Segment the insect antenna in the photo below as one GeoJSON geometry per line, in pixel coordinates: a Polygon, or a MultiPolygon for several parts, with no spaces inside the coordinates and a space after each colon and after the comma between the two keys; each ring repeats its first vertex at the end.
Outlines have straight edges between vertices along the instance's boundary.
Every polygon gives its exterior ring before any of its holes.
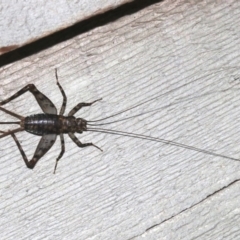
{"type": "MultiPolygon", "coordinates": [[[[164,96],[169,94],[175,91],[180,89],[180,88],[185,86],[189,84],[187,83],[181,86],[171,90],[159,95],[153,97],[149,99],[138,104],[134,105],[128,109],[122,110],[114,114],[101,119],[99,119],[92,121],[87,121],[90,122],[97,122],[111,118],[121,114],[138,107],[164,96]]],[[[180,103],[178,102],[175,102],[168,104],[162,107],[151,111],[145,112],[141,114],[135,115],[137,116],[141,115],[154,111],[169,107],[173,105],[180,103]]],[[[206,95],[213,93],[211,92],[207,92],[209,93],[202,94],[198,96],[193,97],[195,98],[190,98],[191,99],[202,97],[206,95]]],[[[185,101],[189,101],[189,98],[186,98],[184,99],[176,99],[179,100],[182,102],[185,101]]],[[[121,120],[124,120],[129,119],[128,117],[123,119],[121,120]]],[[[118,120],[114,122],[122,121],[120,120],[118,120]]],[[[224,91],[228,90],[227,88],[226,90],[222,90],[224,91]]]]}
{"type": "Polygon", "coordinates": [[[177,104],[177,102],[173,103],[163,106],[162,107],[147,111],[143,113],[141,113],[131,116],[127,117],[117,120],[111,122],[101,123],[97,123],[96,125],[96,122],[100,122],[100,121],[108,119],[114,117],[130,110],[139,106],[143,104],[144,103],[139,104],[125,110],[123,110],[119,112],[104,118],[92,121],[88,121],[88,125],[95,126],[105,125],[114,123],[123,121],[136,117],[144,115],[152,112],[156,112],[165,108],[167,108],[175,104],[177,104]],[[95,124],[90,124],[93,123],[95,124]]]}
{"type": "MultiPolygon", "coordinates": [[[[97,122],[107,119],[105,118],[94,121],[88,121],[88,125],[93,126],[98,126],[110,124],[123,121],[128,120],[132,118],[138,117],[152,112],[157,112],[155,111],[161,110],[168,107],[172,105],[173,104],[168,104],[170,105],[163,106],[163,107],[152,110],[147,111],[143,113],[141,113],[131,116],[120,119],[114,121],[103,123],[94,123],[97,122]]],[[[117,115],[127,111],[131,109],[126,109],[128,110],[123,111],[120,113],[115,114],[107,117],[107,118],[111,118],[117,115]]]]}
{"type": "MultiPolygon", "coordinates": [[[[123,110],[120,111],[110,116],[104,117],[106,118],[99,119],[92,121],[87,121],[90,122],[97,122],[111,118],[116,116],[133,109],[138,107],[142,105],[157,99],[164,96],[165,95],[169,94],[171,92],[177,90],[175,89],[172,90],[159,95],[153,97],[145,101],[138,104],[134,105],[131,107],[127,109],[123,110]]],[[[173,104],[169,104],[161,108],[160,109],[171,106],[173,104]]],[[[127,117],[126,119],[128,119],[127,117]]]]}
{"type": "Polygon", "coordinates": [[[110,134],[115,135],[130,137],[135,138],[157,142],[182,148],[191,150],[197,152],[204,153],[210,155],[224,158],[236,161],[240,161],[240,159],[235,158],[209,151],[210,150],[206,150],[198,148],[180,143],[173,141],[160,138],[153,137],[141,134],[132,133],[123,131],[114,130],[99,128],[88,128],[88,131],[95,132],[110,134]]]}
{"type": "MultiPolygon", "coordinates": [[[[175,104],[178,104],[178,102],[174,102],[172,103],[156,109],[147,111],[143,113],[141,113],[121,119],[109,122],[101,123],[96,123],[113,117],[114,117],[128,111],[144,104],[157,98],[159,97],[154,97],[147,101],[133,106],[125,110],[120,111],[110,116],[100,119],[93,121],[88,121],[87,123],[90,128],[87,128],[87,131],[103,133],[115,135],[125,136],[128,137],[137,138],[150,141],[159,142],[160,142],[164,144],[175,146],[182,148],[191,150],[197,152],[204,153],[209,155],[216,156],[236,161],[240,161],[240,159],[235,158],[224,155],[192,146],[187,145],[173,141],[149,136],[141,134],[132,133],[123,131],[113,130],[109,129],[99,128],[97,127],[100,126],[110,124],[123,121],[146,114],[153,112],[155,112],[171,106],[175,104]]],[[[184,101],[186,100],[181,100],[184,101]]]]}
{"type": "MultiPolygon", "coordinates": [[[[178,99],[177,100],[179,101],[176,101],[161,107],[153,110],[149,110],[149,111],[132,116],[128,117],[118,120],[111,122],[103,123],[99,124],[95,124],[94,126],[99,125],[104,125],[112,123],[114,123],[130,119],[131,118],[136,117],[153,112],[167,108],[180,103],[181,102],[188,101],[200,98],[213,93],[225,92],[229,90],[231,90],[231,88],[230,88],[220,91],[212,92],[208,92],[197,96],[191,97],[186,97],[178,99]]],[[[143,102],[132,106],[133,107],[127,108],[129,109],[122,110],[112,115],[108,116],[104,118],[91,121],[88,121],[88,123],[93,123],[99,122],[107,119],[112,118],[128,111],[138,107],[142,105],[157,99],[174,91],[178,89],[179,88],[177,88],[157,96],[151,98],[146,101],[143,102]]],[[[90,125],[92,124],[88,124],[90,125]]]]}

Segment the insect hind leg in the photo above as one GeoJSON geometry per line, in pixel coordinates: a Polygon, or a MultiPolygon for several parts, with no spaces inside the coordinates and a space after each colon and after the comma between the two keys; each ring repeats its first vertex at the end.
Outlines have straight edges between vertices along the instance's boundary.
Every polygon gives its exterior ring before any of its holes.
{"type": "Polygon", "coordinates": [[[29,162],[24,151],[21,146],[15,134],[13,133],[11,133],[11,135],[13,138],[22,156],[25,163],[28,168],[33,169],[35,165],[36,164],[32,164],[32,162],[29,162]]]}
{"type": "Polygon", "coordinates": [[[16,93],[10,97],[0,102],[0,106],[5,104],[17,98],[27,92],[31,92],[37,101],[44,113],[51,114],[57,114],[57,110],[56,108],[49,98],[48,98],[37,89],[34,84],[29,84],[23,88],[16,93]]]}
{"type": "Polygon", "coordinates": [[[48,151],[53,145],[56,139],[57,135],[55,134],[53,134],[43,135],[39,143],[32,159],[29,161],[16,136],[13,132],[11,132],[11,136],[12,136],[21,154],[25,163],[28,168],[33,169],[38,161],[44,154],[48,152],[48,151]]]}

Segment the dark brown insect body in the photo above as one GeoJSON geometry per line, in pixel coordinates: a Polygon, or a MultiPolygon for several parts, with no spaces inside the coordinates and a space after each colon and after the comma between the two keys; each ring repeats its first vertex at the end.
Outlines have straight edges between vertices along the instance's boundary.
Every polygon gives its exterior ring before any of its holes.
{"type": "Polygon", "coordinates": [[[20,124],[24,129],[26,131],[35,135],[42,136],[46,134],[56,134],[58,135],[62,133],[67,133],[71,132],[73,133],[77,132],[78,133],[82,133],[83,131],[87,131],[87,121],[81,118],[76,118],[73,116],[63,116],[51,114],[35,114],[37,115],[32,115],[27,117],[22,120],[20,124]]]}
{"type": "MultiPolygon", "coordinates": [[[[113,130],[100,128],[96,128],[96,126],[104,125],[110,123],[102,123],[98,124],[95,122],[105,120],[139,106],[147,102],[154,100],[156,97],[150,99],[145,102],[136,105],[126,110],[117,113],[111,116],[95,121],[87,121],[81,118],[75,118],[74,114],[84,107],[90,106],[101,99],[99,99],[90,103],[79,103],[69,112],[68,116],[63,116],[66,107],[67,99],[64,91],[58,81],[57,70],[56,73],[57,84],[63,96],[63,102],[59,114],[57,114],[57,110],[53,103],[32,84],[30,84],[23,88],[12,96],[0,103],[0,110],[21,120],[17,122],[0,122],[0,124],[19,124],[21,127],[8,131],[1,131],[0,139],[11,134],[20,152],[27,167],[33,169],[40,158],[43,157],[54,144],[58,135],[60,136],[61,144],[61,151],[56,160],[54,171],[55,174],[58,162],[63,155],[65,151],[64,137],[63,134],[68,134],[69,136],[76,145],[81,148],[89,146],[93,146],[102,151],[100,148],[92,143],[81,143],[75,135],[74,133],[81,133],[84,131],[91,131],[137,138],[169,144],[179,147],[215,156],[218,156],[237,161],[240,160],[220,154],[175,142],[134,133],[113,130]],[[1,106],[22,95],[27,91],[31,92],[37,101],[43,112],[43,113],[28,116],[24,117],[8,110],[2,107],[1,106]],[[41,138],[33,156],[33,157],[29,162],[15,134],[16,133],[24,130],[35,135],[41,136],[41,138]],[[95,128],[87,127],[87,123],[90,126],[95,126],[95,128]]],[[[127,118],[118,121],[126,120],[127,118]]]]}
{"type": "Polygon", "coordinates": [[[44,113],[32,115],[25,117],[12,112],[0,106],[0,110],[19,119],[19,122],[1,122],[1,124],[18,124],[21,126],[19,128],[6,132],[0,131],[2,134],[0,138],[10,135],[12,136],[19,149],[25,163],[27,167],[33,169],[40,158],[52,147],[55,142],[58,134],[60,136],[61,142],[61,151],[56,161],[54,172],[55,172],[58,162],[63,155],[65,151],[65,146],[63,134],[67,133],[71,139],[75,142],[77,146],[82,148],[89,146],[93,146],[97,148],[102,151],[101,149],[92,143],[81,143],[73,133],[82,133],[83,131],[87,131],[87,121],[81,118],[75,118],[73,115],[83,107],[90,106],[97,101],[101,100],[101,99],[94,101],[90,103],[79,103],[69,112],[68,116],[63,116],[66,107],[67,99],[64,91],[58,81],[57,70],[55,72],[58,86],[62,94],[63,98],[63,102],[59,114],[57,114],[57,110],[53,103],[32,84],[30,84],[23,88],[12,96],[5,100],[0,103],[1,106],[20,96],[28,91],[32,93],[44,113]],[[29,162],[18,140],[14,134],[24,130],[35,135],[41,136],[41,138],[33,157],[29,162]]]}

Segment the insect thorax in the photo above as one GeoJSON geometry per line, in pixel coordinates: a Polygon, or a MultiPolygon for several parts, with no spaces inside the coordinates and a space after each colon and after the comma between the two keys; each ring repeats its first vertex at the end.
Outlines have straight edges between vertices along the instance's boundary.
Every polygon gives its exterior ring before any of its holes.
{"type": "Polygon", "coordinates": [[[56,134],[74,132],[82,133],[82,132],[87,130],[87,121],[81,118],[76,118],[73,116],[63,116],[52,114],[34,114],[36,115],[31,115],[27,117],[22,121],[21,126],[23,126],[26,131],[35,135],[37,135],[41,136],[47,134],[56,134]]]}

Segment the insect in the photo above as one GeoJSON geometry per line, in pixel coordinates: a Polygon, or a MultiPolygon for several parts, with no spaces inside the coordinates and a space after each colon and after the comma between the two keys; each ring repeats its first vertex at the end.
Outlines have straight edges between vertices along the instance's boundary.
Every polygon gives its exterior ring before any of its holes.
{"type": "MultiPolygon", "coordinates": [[[[33,169],[39,160],[48,152],[55,142],[58,135],[60,136],[61,144],[61,151],[59,155],[56,159],[54,170],[54,174],[57,168],[58,162],[62,157],[65,151],[64,133],[69,135],[69,136],[76,145],[81,148],[92,146],[102,151],[102,149],[92,143],[81,143],[75,135],[75,133],[82,133],[85,131],[89,131],[112,134],[137,138],[164,143],[191,150],[215,156],[218,156],[237,161],[240,160],[227,156],[191,146],[186,145],[176,142],[139,134],[107,129],[101,128],[96,128],[96,126],[108,124],[112,122],[98,124],[95,122],[105,120],[141,105],[154,99],[153,98],[110,116],[96,121],[88,121],[82,118],[77,118],[74,116],[81,108],[90,106],[95,103],[101,100],[101,98],[89,103],[85,103],[83,102],[76,105],[68,114],[68,116],[64,116],[64,114],[67,102],[67,98],[63,89],[58,80],[57,68],[55,69],[56,83],[63,97],[62,105],[59,114],[57,114],[57,110],[52,101],[37,89],[34,84],[29,84],[10,97],[5,100],[0,102],[1,106],[15,99],[27,92],[31,92],[42,109],[43,113],[32,115],[25,117],[17,114],[2,107],[0,109],[2,111],[10,115],[19,119],[21,121],[13,122],[0,122],[0,124],[17,124],[21,127],[7,131],[1,131],[0,139],[1,138],[11,135],[15,142],[27,167],[33,169]],[[15,134],[21,131],[26,131],[30,133],[41,137],[32,159],[29,161],[18,140],[15,134]]],[[[138,115],[115,121],[121,121],[138,116],[138,115]]]]}

